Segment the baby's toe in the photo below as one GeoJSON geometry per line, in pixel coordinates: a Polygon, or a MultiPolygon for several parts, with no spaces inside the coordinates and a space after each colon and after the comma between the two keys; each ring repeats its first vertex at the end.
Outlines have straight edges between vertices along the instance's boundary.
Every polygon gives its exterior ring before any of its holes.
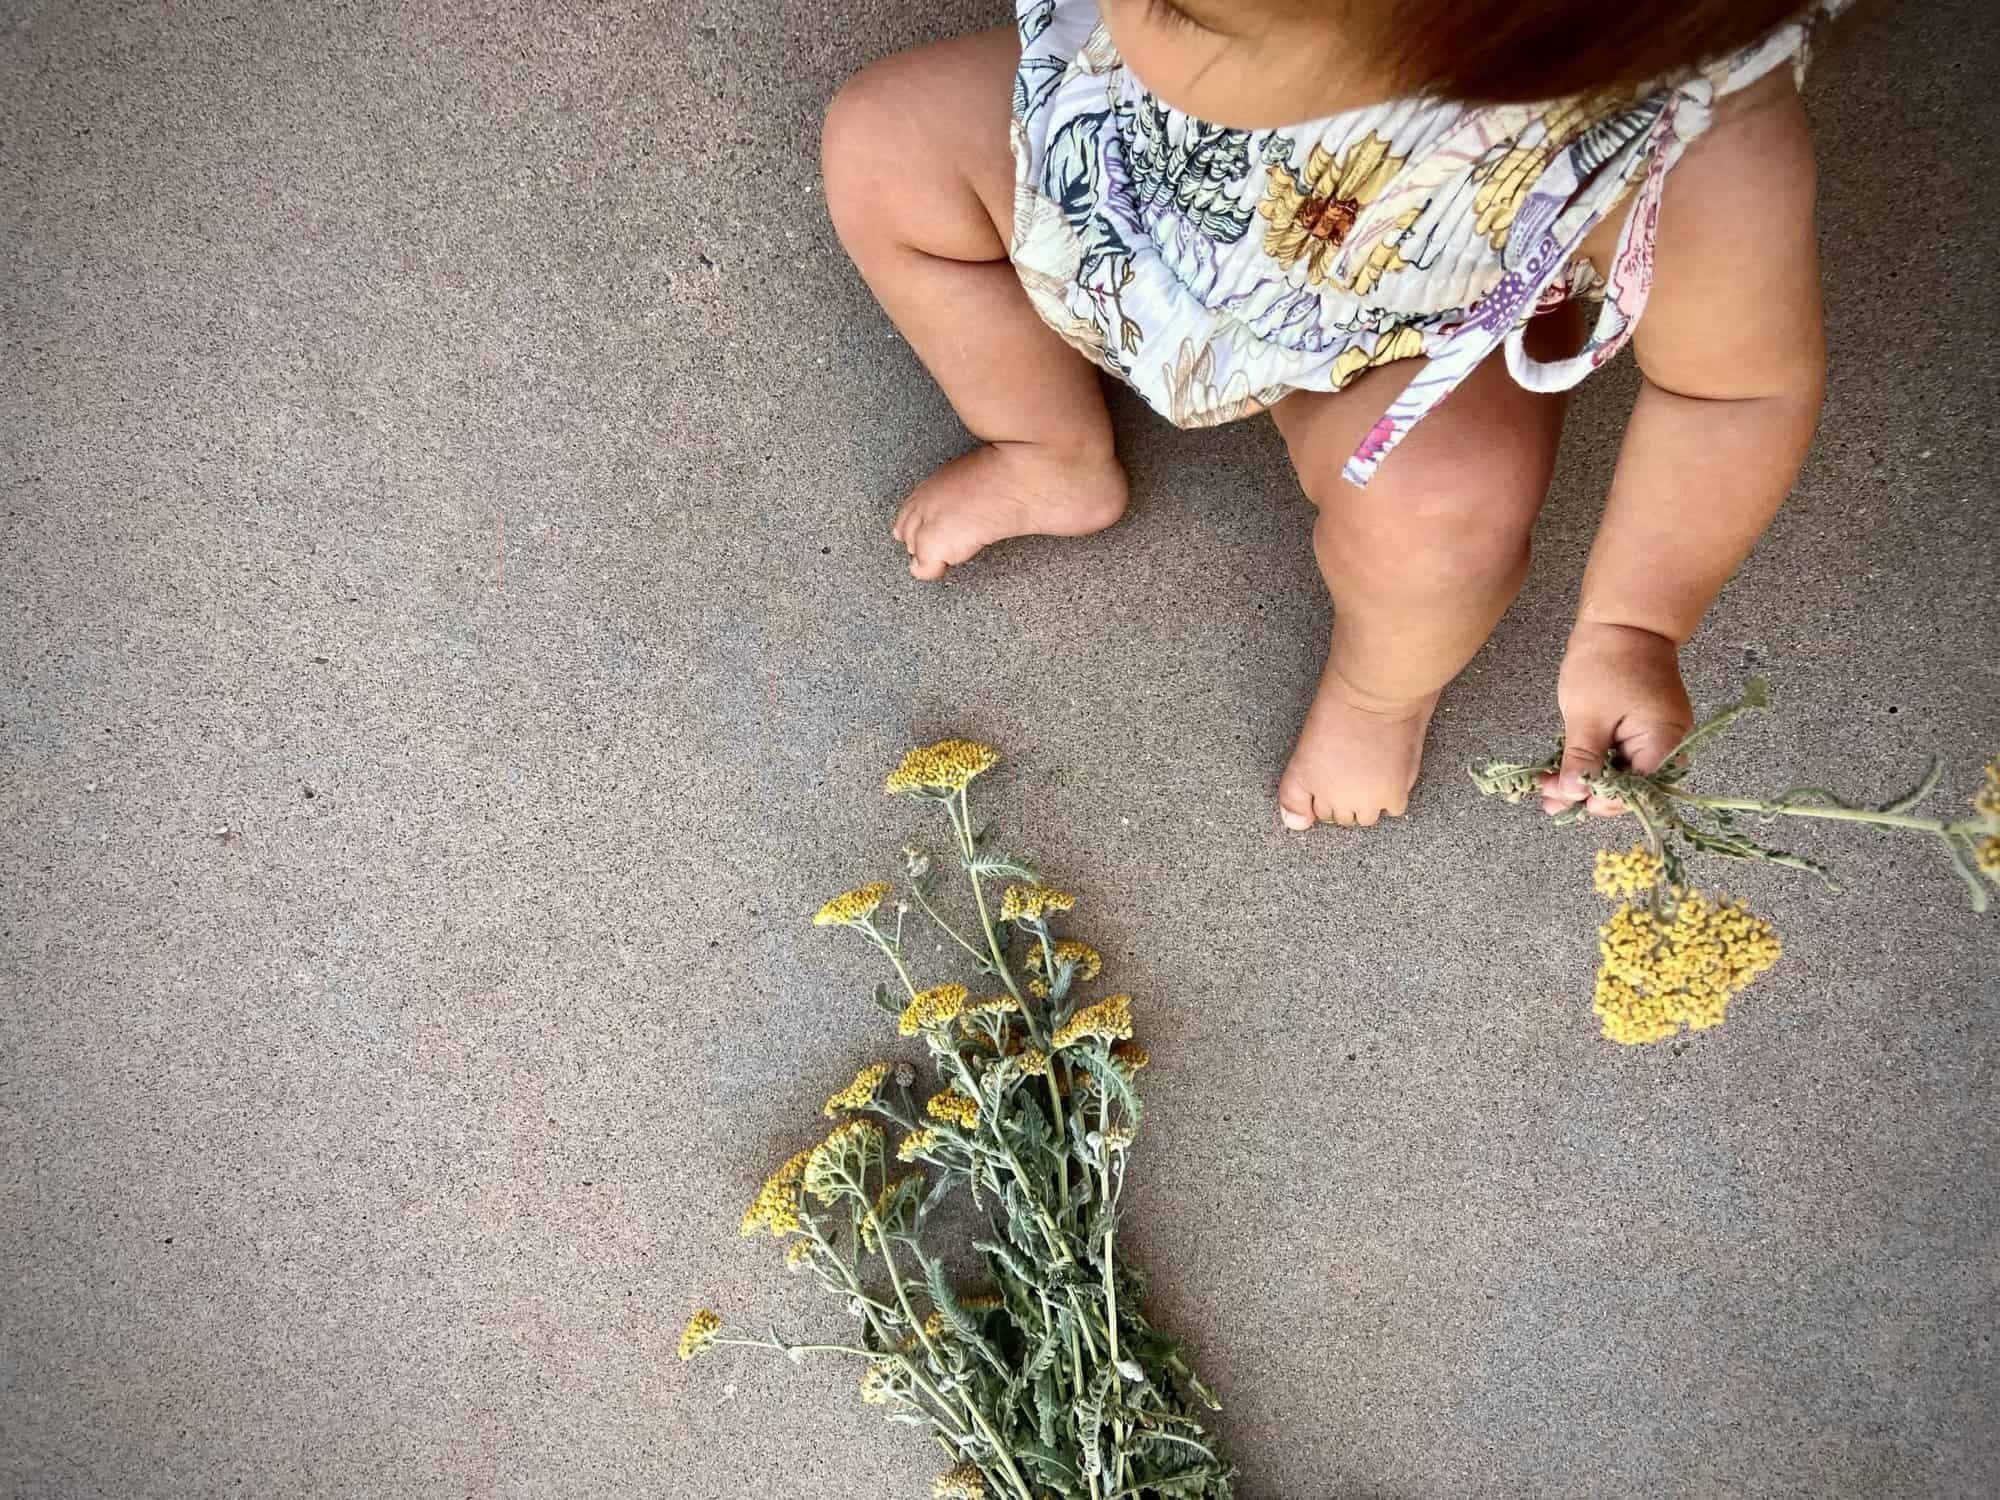
{"type": "Polygon", "coordinates": [[[1294,831],[1310,829],[1318,819],[1310,791],[1297,776],[1288,774],[1280,780],[1278,791],[1281,819],[1285,827],[1294,831]]]}

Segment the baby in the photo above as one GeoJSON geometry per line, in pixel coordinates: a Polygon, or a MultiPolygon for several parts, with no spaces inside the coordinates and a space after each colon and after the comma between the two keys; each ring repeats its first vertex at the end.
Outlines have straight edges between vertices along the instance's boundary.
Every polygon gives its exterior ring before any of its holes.
{"type": "Polygon", "coordinates": [[[1269,410],[1317,514],[1312,543],[1336,616],[1319,688],[1277,792],[1284,825],[1365,824],[1405,811],[1436,699],[1489,635],[1523,581],[1571,387],[1630,341],[1642,375],[1557,684],[1567,751],[1543,792],[1550,812],[1587,800],[1582,778],[1613,752],[1650,771],[1692,724],[1676,653],[1771,520],[1802,464],[1823,395],[1824,361],[1810,137],[1797,90],[1807,33],[1799,0],[1707,0],[1625,5],[1583,0],[1018,0],[1018,25],[914,50],[869,66],[835,98],[824,129],[824,179],[835,228],[868,284],[981,444],[919,484],[894,523],[917,578],[934,579],[1009,536],[1086,536],[1118,521],[1128,496],[1097,371],[1109,371],[1179,426],[1211,425],[1269,410]]]}

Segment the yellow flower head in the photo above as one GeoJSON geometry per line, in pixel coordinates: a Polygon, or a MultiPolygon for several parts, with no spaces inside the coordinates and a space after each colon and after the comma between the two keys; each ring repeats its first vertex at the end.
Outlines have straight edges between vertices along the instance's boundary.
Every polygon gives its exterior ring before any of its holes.
{"type": "Polygon", "coordinates": [[[885,1362],[878,1361],[870,1363],[863,1375],[860,1385],[861,1399],[867,1404],[875,1406],[889,1405],[896,1397],[893,1382],[893,1367],[885,1362]]]}
{"type": "Polygon", "coordinates": [[[811,1240],[802,1237],[792,1241],[785,1252],[785,1265],[788,1271],[796,1272],[804,1270],[811,1264],[815,1251],[815,1246],[811,1240]]]}
{"type": "Polygon", "coordinates": [[[1041,885],[1009,885],[1004,894],[999,915],[1002,921],[1017,922],[1038,922],[1047,911],[1070,911],[1076,902],[1073,894],[1041,885]]]}
{"type": "MultiPolygon", "coordinates": [[[[1092,946],[1080,941],[1067,939],[1052,944],[1056,973],[1066,965],[1072,969],[1073,980],[1086,981],[1096,978],[1102,969],[1102,957],[1092,946]]],[[[1038,943],[1031,946],[1026,959],[1026,966],[1034,976],[1029,981],[1030,991],[1038,997],[1047,998],[1053,974],[1044,974],[1045,965],[1042,946],[1038,943]]]]}
{"type": "Polygon", "coordinates": [[[926,1127],[905,1135],[898,1145],[896,1154],[900,1162],[911,1162],[936,1145],[943,1138],[936,1128],[926,1127]]]}
{"type": "Polygon", "coordinates": [[[974,1463],[966,1462],[937,1477],[934,1483],[933,1500],[986,1500],[989,1492],[982,1472],[974,1463]]]}
{"type": "Polygon", "coordinates": [[[1727,901],[1712,902],[1699,891],[1684,891],[1672,919],[1663,919],[1647,904],[1626,902],[1600,930],[1601,962],[1593,1004],[1607,1038],[1628,1045],[1659,1041],[1687,1029],[1706,1029],[1722,1022],[1728,1002],[1776,962],[1782,946],[1770,924],[1744,907],[1727,901]]]}
{"type": "Polygon", "coordinates": [[[1664,872],[1663,861],[1640,843],[1624,853],[1601,850],[1597,851],[1594,884],[1599,895],[1612,899],[1632,897],[1652,890],[1659,884],[1664,872]]]}
{"type": "Polygon", "coordinates": [[[713,1344],[723,1325],[719,1316],[710,1310],[702,1309],[694,1313],[681,1336],[679,1344],[679,1359],[685,1363],[707,1351],[713,1344]]]}
{"type": "Polygon", "coordinates": [[[867,923],[891,889],[887,882],[875,882],[834,897],[822,906],[812,919],[815,926],[840,925],[859,926],[867,923]]]}
{"type": "Polygon", "coordinates": [[[947,1025],[960,1014],[968,997],[968,990],[962,984],[944,984],[922,991],[912,998],[901,1014],[898,1025],[899,1033],[907,1036],[947,1025]]]}
{"type": "Polygon", "coordinates": [[[2000,883],[2000,835],[1994,835],[1981,840],[1975,847],[1975,862],[1982,873],[2000,883]]]}
{"type": "Polygon", "coordinates": [[[867,1163],[880,1157],[885,1137],[879,1126],[864,1118],[854,1118],[840,1125],[808,1153],[802,1179],[805,1189],[823,1204],[830,1205],[862,1178],[867,1163]]]}
{"type": "Polygon", "coordinates": [[[1984,783],[1973,798],[1973,807],[1988,819],[2000,819],[2000,757],[1984,766],[1984,783]]]}
{"type": "Polygon", "coordinates": [[[1133,1033],[1129,994],[1113,996],[1076,1012],[1052,1037],[1052,1045],[1059,1050],[1090,1037],[1106,1043],[1130,1039],[1133,1033]]]}
{"type": "Polygon", "coordinates": [[[796,1232],[802,1227],[800,1215],[800,1184],[812,1150],[808,1149],[793,1156],[768,1179],[745,1215],[739,1233],[746,1238],[765,1228],[775,1239],[796,1232]]]}
{"type": "Polygon", "coordinates": [[[1021,1073],[1027,1076],[1040,1077],[1047,1073],[1050,1060],[1047,1053],[1036,1047],[1027,1047],[1017,1055],[1016,1061],[1021,1073]]]}
{"type": "Polygon", "coordinates": [[[930,1098],[926,1104],[926,1112],[933,1118],[957,1124],[967,1130],[975,1129],[979,1118],[979,1107],[977,1101],[955,1090],[949,1089],[930,1098]]]}
{"type": "Polygon", "coordinates": [[[1128,1078],[1150,1064],[1150,1056],[1148,1050],[1136,1041],[1124,1040],[1113,1045],[1110,1054],[1113,1061],[1128,1078]]]}
{"type": "Polygon", "coordinates": [[[885,789],[892,794],[928,790],[956,792],[963,789],[970,781],[997,763],[999,753],[988,745],[960,739],[948,739],[910,751],[885,781],[885,789]]]}
{"type": "Polygon", "coordinates": [[[864,1110],[874,1103],[877,1090],[891,1069],[887,1063],[875,1063],[861,1069],[850,1084],[831,1097],[823,1108],[824,1116],[831,1118],[843,1112],[864,1110]]]}
{"type": "Polygon", "coordinates": [[[1020,1002],[1009,995],[1002,994],[966,1004],[960,1016],[961,1023],[974,1016],[991,1016],[1017,1014],[1021,1011],[1020,1002]]]}

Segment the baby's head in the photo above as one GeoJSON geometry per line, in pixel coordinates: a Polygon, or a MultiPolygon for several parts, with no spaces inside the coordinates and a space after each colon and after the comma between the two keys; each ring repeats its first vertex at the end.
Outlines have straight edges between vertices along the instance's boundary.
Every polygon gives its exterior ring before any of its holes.
{"type": "Polygon", "coordinates": [[[1750,44],[1806,9],[1801,0],[1100,0],[1104,20],[1128,67],[1159,98],[1197,118],[1246,129],[1294,124],[1350,108],[1417,94],[1482,102],[1541,101],[1655,79],[1750,44]]]}

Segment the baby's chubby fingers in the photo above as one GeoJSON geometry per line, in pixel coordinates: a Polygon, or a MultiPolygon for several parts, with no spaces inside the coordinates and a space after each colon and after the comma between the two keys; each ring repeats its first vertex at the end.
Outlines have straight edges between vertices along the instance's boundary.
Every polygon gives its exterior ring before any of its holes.
{"type": "Polygon", "coordinates": [[[1611,739],[1611,725],[1572,722],[1566,726],[1563,759],[1558,769],[1540,780],[1544,813],[1556,814],[1583,802],[1587,813],[1599,816],[1613,816],[1626,811],[1623,804],[1591,792],[1586,779],[1602,769],[1611,739]]]}

